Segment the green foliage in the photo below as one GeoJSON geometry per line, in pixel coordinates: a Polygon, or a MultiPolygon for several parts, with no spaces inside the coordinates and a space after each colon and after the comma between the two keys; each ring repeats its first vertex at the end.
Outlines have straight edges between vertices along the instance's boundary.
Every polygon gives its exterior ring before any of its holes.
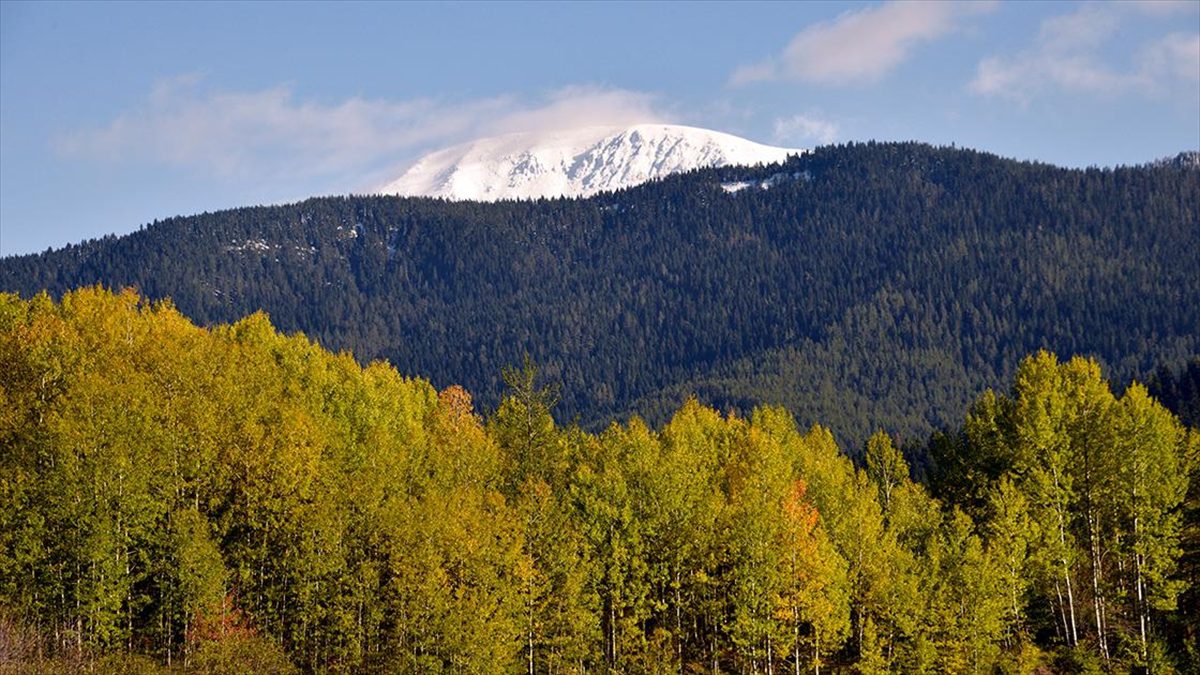
{"type": "Polygon", "coordinates": [[[885,513],[890,510],[893,492],[909,480],[909,469],[901,453],[893,444],[889,436],[883,432],[877,432],[868,440],[865,455],[865,462],[868,475],[878,488],[885,513]]]}
{"type": "MultiPolygon", "coordinates": [[[[229,673],[252,673],[264,675],[290,675],[298,671],[277,644],[269,640],[258,637],[245,636],[222,640],[206,641],[198,650],[184,669],[184,673],[200,675],[221,675],[229,673]]],[[[134,672],[126,670],[120,672],[134,672]]]]}
{"type": "Polygon", "coordinates": [[[1115,397],[1094,362],[1037,354],[1021,364],[1009,395],[984,394],[960,430],[939,440],[935,492],[912,480],[907,461],[886,433],[871,436],[860,469],[819,425],[804,434],[784,407],[758,407],[747,419],[688,401],[657,431],[636,417],[597,434],[553,421],[557,392],[543,383],[531,361],[505,374],[511,389],[487,421],[477,414],[466,390],[405,378],[385,363],[362,367],[347,354],[333,355],[301,336],[284,337],[260,314],[212,330],[195,327],[170,305],[89,287],[62,298],[0,296],[0,656],[35,672],[724,672],[1031,672],[1053,660],[1071,671],[1187,668],[1192,637],[1184,611],[1194,599],[1194,495],[1200,443],[1137,384],[1115,397]],[[1077,637],[1067,638],[1072,609],[1077,637]]]}
{"type": "Polygon", "coordinates": [[[1102,378],[1097,364],[1078,357],[1062,364],[1051,354],[1042,352],[1022,362],[1009,396],[985,395],[969,417],[959,440],[942,444],[936,452],[944,472],[937,481],[944,499],[960,499],[974,509],[979,502],[971,493],[984,495],[986,502],[977,512],[990,543],[1008,599],[1006,623],[1009,639],[1021,640],[1022,631],[1054,636],[1066,646],[1060,667],[1075,672],[1090,672],[1098,668],[1151,666],[1155,635],[1163,624],[1171,625],[1180,593],[1192,586],[1176,574],[1183,546],[1181,511],[1188,488],[1193,436],[1136,382],[1117,398],[1102,378]],[[954,485],[967,475],[979,481],[968,493],[954,485]]]}

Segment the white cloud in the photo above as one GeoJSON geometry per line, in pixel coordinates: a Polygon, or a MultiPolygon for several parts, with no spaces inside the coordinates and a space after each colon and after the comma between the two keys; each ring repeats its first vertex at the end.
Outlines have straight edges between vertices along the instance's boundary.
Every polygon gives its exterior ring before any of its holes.
{"type": "Polygon", "coordinates": [[[1119,16],[1109,7],[1087,3],[1074,12],[1045,19],[1040,25],[1038,39],[1044,48],[1053,52],[1065,52],[1077,49],[1093,48],[1102,44],[1115,33],[1119,25],[1119,16]]]}
{"type": "Polygon", "coordinates": [[[1025,105],[1044,91],[1067,91],[1106,95],[1116,95],[1134,92],[1160,94],[1180,85],[1195,87],[1200,81],[1200,33],[1173,33],[1143,44],[1136,54],[1125,54],[1130,62],[1116,68],[1103,57],[1113,43],[1124,22],[1132,20],[1131,13],[1153,16],[1162,16],[1195,9],[1195,4],[1163,2],[1151,4],[1139,3],[1085,4],[1073,12],[1043,20],[1037,37],[1029,48],[1010,56],[989,56],[981,61],[968,88],[977,94],[1009,99],[1025,105]]]}
{"type": "Polygon", "coordinates": [[[1183,33],[1170,33],[1157,41],[1144,45],[1138,59],[1140,64],[1141,71],[1156,79],[1165,80],[1175,77],[1178,81],[1200,84],[1200,33],[1187,34],[1183,33]]]}
{"type": "Polygon", "coordinates": [[[666,122],[671,117],[664,113],[660,102],[656,96],[646,93],[592,86],[570,86],[551,93],[541,105],[530,107],[515,107],[504,115],[484,125],[487,133],[498,133],[608,125],[623,126],[639,123],[666,122]]]}
{"type": "Polygon", "coordinates": [[[533,102],[505,96],[456,102],[423,99],[400,101],[354,98],[332,103],[299,99],[287,86],[246,93],[206,89],[200,77],[186,76],[162,82],[136,107],[120,115],[103,127],[79,131],[57,138],[54,146],[64,156],[118,163],[135,163],[183,168],[224,179],[252,179],[264,183],[334,176],[341,182],[373,173],[422,151],[484,135],[536,129],[667,120],[654,96],[645,93],[591,86],[576,86],[554,91],[533,102]]]}
{"type": "Polygon", "coordinates": [[[792,80],[825,84],[842,84],[876,80],[903,62],[918,45],[937,39],[957,29],[963,16],[990,10],[994,4],[983,2],[921,2],[891,1],[875,7],[843,13],[832,21],[808,26],[792,39],[781,54],[763,62],[741,67],[734,72],[730,82],[735,85],[761,81],[792,80]]]}
{"type": "Polygon", "coordinates": [[[797,114],[786,118],[777,118],[774,123],[774,141],[779,142],[797,141],[802,142],[811,142],[821,145],[826,145],[834,142],[837,138],[839,130],[837,124],[814,116],[797,114]]]}

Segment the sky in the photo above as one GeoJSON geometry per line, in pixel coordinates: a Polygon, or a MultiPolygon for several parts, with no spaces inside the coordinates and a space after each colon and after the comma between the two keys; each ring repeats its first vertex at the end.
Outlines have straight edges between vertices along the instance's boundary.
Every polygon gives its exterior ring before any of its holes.
{"type": "Polygon", "coordinates": [[[1200,2],[791,2],[347,3],[26,2],[0,1],[0,256],[36,252],[108,234],[123,234],[158,219],[248,205],[284,203],[316,195],[366,193],[396,177],[420,154],[498,133],[602,124],[669,122],[716,129],[768,144],[798,148],[841,142],[914,140],[1075,167],[1135,164],[1200,148],[1200,2]]]}

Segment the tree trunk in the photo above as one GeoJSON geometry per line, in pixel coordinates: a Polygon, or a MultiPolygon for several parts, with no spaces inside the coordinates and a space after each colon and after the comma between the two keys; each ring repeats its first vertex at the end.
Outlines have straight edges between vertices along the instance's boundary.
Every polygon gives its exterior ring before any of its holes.
{"type": "Polygon", "coordinates": [[[1078,643],[1077,628],[1074,605],[1073,592],[1069,570],[1065,558],[1063,561],[1065,582],[1067,594],[1068,612],[1070,620],[1070,646],[1074,646],[1078,643]]]}
{"type": "Polygon", "coordinates": [[[1020,619],[1018,611],[1017,582],[1015,581],[1017,574],[1015,566],[1010,564],[1009,575],[1009,585],[1011,604],[1011,614],[1014,627],[1018,626],[1020,619]]]}
{"type": "Polygon", "coordinates": [[[794,637],[793,650],[794,667],[793,668],[793,675],[799,675],[800,671],[800,648],[799,625],[799,617],[797,608],[793,607],[793,633],[794,637]]]}
{"type": "Polygon", "coordinates": [[[1093,605],[1097,635],[1098,648],[1103,659],[1108,662],[1109,656],[1103,614],[1103,596],[1101,592],[1100,577],[1100,564],[1101,566],[1099,547],[1094,530],[1092,536],[1091,557],[1093,596],[1093,605]]]}
{"type": "Polygon", "coordinates": [[[615,604],[610,597],[609,608],[609,614],[610,636],[611,646],[610,650],[611,656],[611,664],[615,667],[617,660],[617,642],[616,635],[615,612],[615,604]]]}
{"type": "Polygon", "coordinates": [[[813,648],[814,654],[814,669],[815,675],[820,675],[820,667],[821,663],[819,653],[820,648],[819,645],[819,632],[814,624],[813,629],[814,644],[813,648]]]}
{"type": "Polygon", "coordinates": [[[684,666],[683,661],[683,637],[681,611],[680,588],[681,584],[679,571],[677,566],[674,576],[675,615],[676,631],[675,639],[676,643],[676,654],[678,665],[678,672],[682,675],[684,666]]]}
{"type": "MultiPolygon", "coordinates": [[[[1142,570],[1142,555],[1135,549],[1134,559],[1135,563],[1137,601],[1137,610],[1139,621],[1140,652],[1144,662],[1147,657],[1147,635],[1148,609],[1145,597],[1142,570]]],[[[1138,518],[1134,518],[1135,542],[1138,538],[1138,518]]]]}
{"type": "MultiPolygon", "coordinates": [[[[1065,643],[1069,644],[1069,630],[1066,613],[1066,607],[1063,598],[1060,584],[1057,578],[1055,580],[1055,588],[1058,601],[1058,607],[1063,633],[1062,637],[1065,643]]],[[[1056,625],[1056,631],[1058,626],[1056,625]]]]}
{"type": "Polygon", "coordinates": [[[773,666],[773,659],[772,644],[770,635],[768,633],[766,641],[766,655],[767,659],[766,664],[766,672],[770,675],[774,675],[773,666]]]}
{"type": "MultiPolygon", "coordinates": [[[[1070,575],[1070,570],[1066,555],[1067,547],[1065,539],[1065,521],[1062,505],[1057,505],[1055,509],[1058,520],[1058,526],[1060,537],[1060,544],[1063,555],[1061,560],[1067,595],[1067,607],[1070,620],[1068,634],[1068,646],[1074,647],[1078,642],[1075,613],[1073,591],[1070,575]]],[[[1055,486],[1058,487],[1058,478],[1055,474],[1055,486]]]]}
{"type": "Polygon", "coordinates": [[[604,657],[610,668],[614,667],[613,639],[612,634],[614,629],[612,623],[612,613],[611,609],[612,605],[611,592],[605,594],[602,618],[602,624],[604,636],[604,657]]]}
{"type": "Polygon", "coordinates": [[[712,672],[714,675],[718,675],[719,671],[719,664],[717,638],[715,627],[715,623],[711,621],[711,615],[710,618],[709,624],[712,666],[712,672]]]}

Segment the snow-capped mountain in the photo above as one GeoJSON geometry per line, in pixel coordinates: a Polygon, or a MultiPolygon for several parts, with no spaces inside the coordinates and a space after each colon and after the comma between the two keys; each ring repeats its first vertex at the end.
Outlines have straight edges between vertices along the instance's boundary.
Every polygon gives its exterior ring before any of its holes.
{"type": "Polygon", "coordinates": [[[581,197],[604,191],[629,187],[667,175],[703,167],[776,163],[804,150],[767,146],[725,133],[685,126],[661,124],[641,124],[629,127],[589,127],[567,130],[519,133],[487,138],[437,151],[422,157],[396,180],[378,189],[381,194],[442,197],[451,199],[487,201],[558,196],[581,197]]]}

